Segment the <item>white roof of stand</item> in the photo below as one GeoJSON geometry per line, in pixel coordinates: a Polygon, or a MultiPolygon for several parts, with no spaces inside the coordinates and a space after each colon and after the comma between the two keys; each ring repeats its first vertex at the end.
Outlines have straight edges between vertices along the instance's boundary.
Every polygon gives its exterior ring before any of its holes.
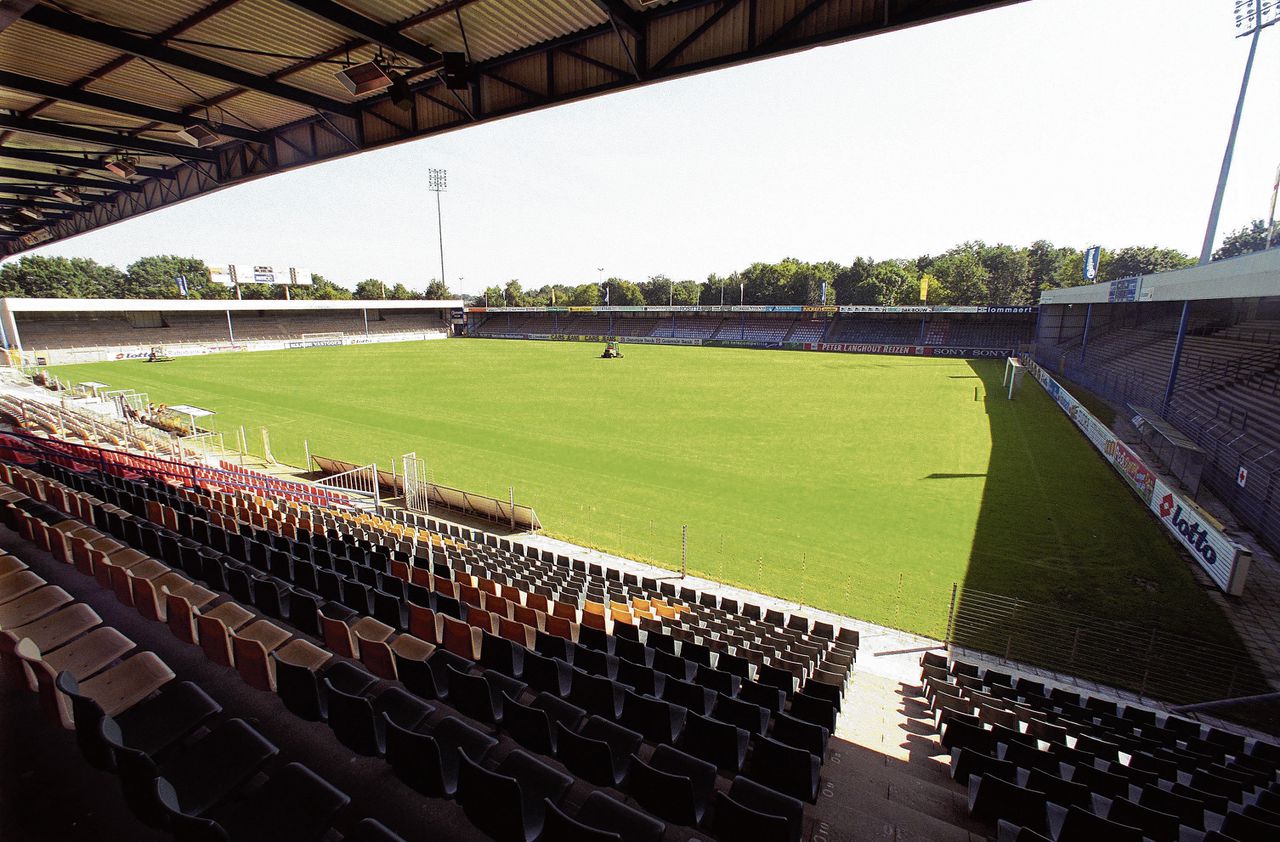
{"type": "Polygon", "coordinates": [[[91,312],[194,312],[311,311],[396,310],[446,309],[461,308],[465,304],[461,299],[447,300],[239,300],[138,299],[0,298],[0,306],[13,313],[28,312],[56,313],[91,312]]]}
{"type": "MultiPolygon", "coordinates": [[[[1280,296],[1280,246],[1265,251],[1253,253],[1178,270],[1142,276],[1137,298],[1139,302],[1248,298],[1280,296]]],[[[1111,282],[1104,283],[1046,291],[1041,296],[1040,305],[1109,303],[1111,282]]]]}
{"type": "Polygon", "coordinates": [[[200,418],[215,415],[214,411],[201,408],[189,405],[182,404],[178,405],[172,405],[167,407],[167,411],[179,413],[190,416],[194,418],[200,418]]]}

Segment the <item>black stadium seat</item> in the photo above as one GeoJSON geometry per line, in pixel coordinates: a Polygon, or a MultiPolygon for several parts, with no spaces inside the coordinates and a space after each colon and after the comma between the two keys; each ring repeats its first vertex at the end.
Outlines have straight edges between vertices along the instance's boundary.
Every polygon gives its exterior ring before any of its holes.
{"type": "Polygon", "coordinates": [[[637,750],[642,741],[642,735],[597,716],[592,716],[579,732],[572,731],[560,722],[556,722],[556,756],[573,773],[592,783],[602,786],[618,786],[624,778],[631,753],[637,750]]]}
{"type": "Polygon", "coordinates": [[[627,790],[648,812],[677,824],[696,826],[701,823],[710,803],[716,779],[716,767],[663,744],[657,748],[647,764],[638,755],[632,757],[626,785],[627,790]]]}
{"type": "Polygon", "coordinates": [[[350,798],[300,763],[289,763],[272,775],[264,785],[226,814],[193,815],[182,807],[178,794],[164,777],[155,779],[156,795],[166,815],[171,830],[178,842],[219,842],[229,839],[246,842],[277,842],[322,838],[328,831],[334,818],[349,802],[350,798]]]}
{"type": "Polygon", "coordinates": [[[538,842],[605,842],[612,839],[621,842],[659,842],[666,830],[666,826],[651,816],[633,808],[602,792],[596,790],[587,797],[576,816],[571,817],[551,800],[545,801],[546,819],[543,833],[538,842]]]}
{"type": "MultiPolygon", "coordinates": [[[[191,733],[221,712],[223,708],[199,687],[191,682],[180,682],[168,686],[158,695],[114,717],[115,742],[149,757],[153,757],[191,733]]],[[[77,742],[86,759],[97,768],[110,771],[116,768],[115,757],[103,736],[101,724],[106,715],[95,701],[79,693],[70,673],[60,673],[56,681],[58,689],[71,699],[77,742]]]]}
{"type": "Polygon", "coordinates": [[[404,838],[393,832],[380,822],[368,816],[357,824],[351,834],[344,837],[345,842],[406,842],[404,838]]]}
{"type": "Polygon", "coordinates": [[[680,747],[689,754],[715,764],[719,768],[736,775],[741,770],[746,757],[750,734],[747,730],[691,712],[686,716],[684,733],[680,741],[680,747]]]}
{"type": "Polygon", "coordinates": [[[159,765],[153,757],[128,747],[123,741],[123,734],[108,716],[101,721],[103,736],[115,755],[125,797],[140,818],[157,825],[162,819],[164,809],[158,800],[154,780],[163,776],[171,792],[168,804],[190,815],[201,815],[246,782],[279,752],[275,746],[242,719],[231,719],[222,723],[179,754],[159,765]]]}
{"type": "Polygon", "coordinates": [[[1002,820],[1043,833],[1047,826],[1047,799],[1045,793],[1021,787],[997,777],[984,775],[970,776],[968,787],[968,809],[970,817],[989,825],[1002,820]]]}
{"type": "Polygon", "coordinates": [[[716,792],[715,818],[717,838],[725,842],[748,839],[764,842],[799,842],[803,829],[803,803],[799,800],[767,788],[745,777],[737,777],[734,781],[728,793],[716,792]]]}
{"type": "Polygon", "coordinates": [[[500,842],[533,842],[543,830],[546,800],[557,804],[572,784],[572,778],[520,750],[515,750],[506,756],[494,771],[490,771],[469,758],[464,751],[459,753],[460,767],[457,798],[471,822],[500,842]]]}
{"type": "Polygon", "coordinates": [[[751,755],[745,773],[747,777],[775,790],[811,803],[816,803],[819,781],[820,760],[808,751],[792,747],[763,736],[752,737],[751,755]]]}
{"type": "Polygon", "coordinates": [[[387,760],[398,777],[410,786],[428,796],[451,798],[456,793],[458,784],[459,753],[464,751],[478,762],[483,761],[493,747],[497,745],[497,740],[452,716],[443,718],[429,734],[399,726],[389,718],[385,719],[387,760]]]}

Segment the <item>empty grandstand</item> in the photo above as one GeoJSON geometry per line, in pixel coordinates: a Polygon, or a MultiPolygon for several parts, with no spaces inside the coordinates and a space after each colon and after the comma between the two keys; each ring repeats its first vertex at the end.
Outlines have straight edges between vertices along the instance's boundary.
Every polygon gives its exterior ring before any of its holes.
{"type": "Polygon", "coordinates": [[[1280,329],[1280,251],[1271,250],[1168,273],[1046,293],[1042,300],[1035,356],[1043,365],[1132,410],[1152,410],[1190,438],[1205,454],[1204,482],[1274,549],[1280,547],[1280,329]]]}
{"type": "Polygon", "coordinates": [[[961,356],[972,350],[976,356],[1012,354],[1028,345],[1034,333],[1034,307],[873,307],[867,306],[817,307],[780,305],[721,307],[468,308],[466,335],[477,337],[545,339],[589,339],[618,338],[624,341],[819,350],[917,354],[927,354],[937,347],[961,356]]]}
{"type": "Polygon", "coordinates": [[[442,338],[451,332],[452,313],[461,307],[462,301],[278,301],[37,299],[0,298],[0,319],[5,347],[35,364],[145,358],[153,347],[162,346],[170,357],[227,350],[256,350],[324,344],[338,344],[442,338]]]}

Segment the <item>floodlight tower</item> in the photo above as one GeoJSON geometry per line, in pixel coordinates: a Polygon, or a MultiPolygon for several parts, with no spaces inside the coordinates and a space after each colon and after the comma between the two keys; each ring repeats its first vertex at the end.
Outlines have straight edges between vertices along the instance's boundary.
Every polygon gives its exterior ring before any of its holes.
{"type": "Polygon", "coordinates": [[[1280,0],[1235,0],[1234,5],[1235,26],[1240,32],[1237,37],[1251,36],[1251,43],[1214,198],[1199,262],[1202,266],[1210,262],[1220,213],[1249,82],[1259,39],[1262,30],[1280,21],[1280,0]]]}
{"type": "Polygon", "coordinates": [[[447,184],[447,170],[432,168],[428,170],[429,180],[429,189],[435,193],[437,198],[438,229],[441,272],[440,277],[443,282],[445,278],[441,206],[440,194],[446,190],[447,184]]]}

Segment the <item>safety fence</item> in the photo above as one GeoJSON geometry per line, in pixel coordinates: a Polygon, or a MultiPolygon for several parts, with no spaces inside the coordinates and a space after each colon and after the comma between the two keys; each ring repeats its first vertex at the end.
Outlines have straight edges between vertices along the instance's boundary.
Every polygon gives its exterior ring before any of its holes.
{"type": "Polygon", "coordinates": [[[1265,693],[1273,690],[1245,650],[1168,632],[1162,629],[1110,620],[986,592],[964,589],[954,598],[948,626],[948,644],[988,653],[1004,660],[1026,664],[1131,691],[1178,705],[1265,693]]]}
{"type": "MultiPolygon", "coordinates": [[[[310,458],[314,467],[331,476],[320,480],[329,485],[333,477],[368,476],[371,467],[376,478],[374,485],[381,500],[396,499],[417,511],[427,512],[436,508],[448,509],[457,513],[498,523],[513,529],[538,531],[543,527],[536,512],[532,507],[514,502],[514,493],[506,500],[425,481],[415,464],[407,495],[404,475],[394,471],[379,470],[374,466],[358,466],[353,463],[329,457],[311,454],[310,458]],[[409,498],[413,505],[405,503],[409,498]]],[[[361,490],[370,484],[366,480],[362,480],[361,490]]]]}

